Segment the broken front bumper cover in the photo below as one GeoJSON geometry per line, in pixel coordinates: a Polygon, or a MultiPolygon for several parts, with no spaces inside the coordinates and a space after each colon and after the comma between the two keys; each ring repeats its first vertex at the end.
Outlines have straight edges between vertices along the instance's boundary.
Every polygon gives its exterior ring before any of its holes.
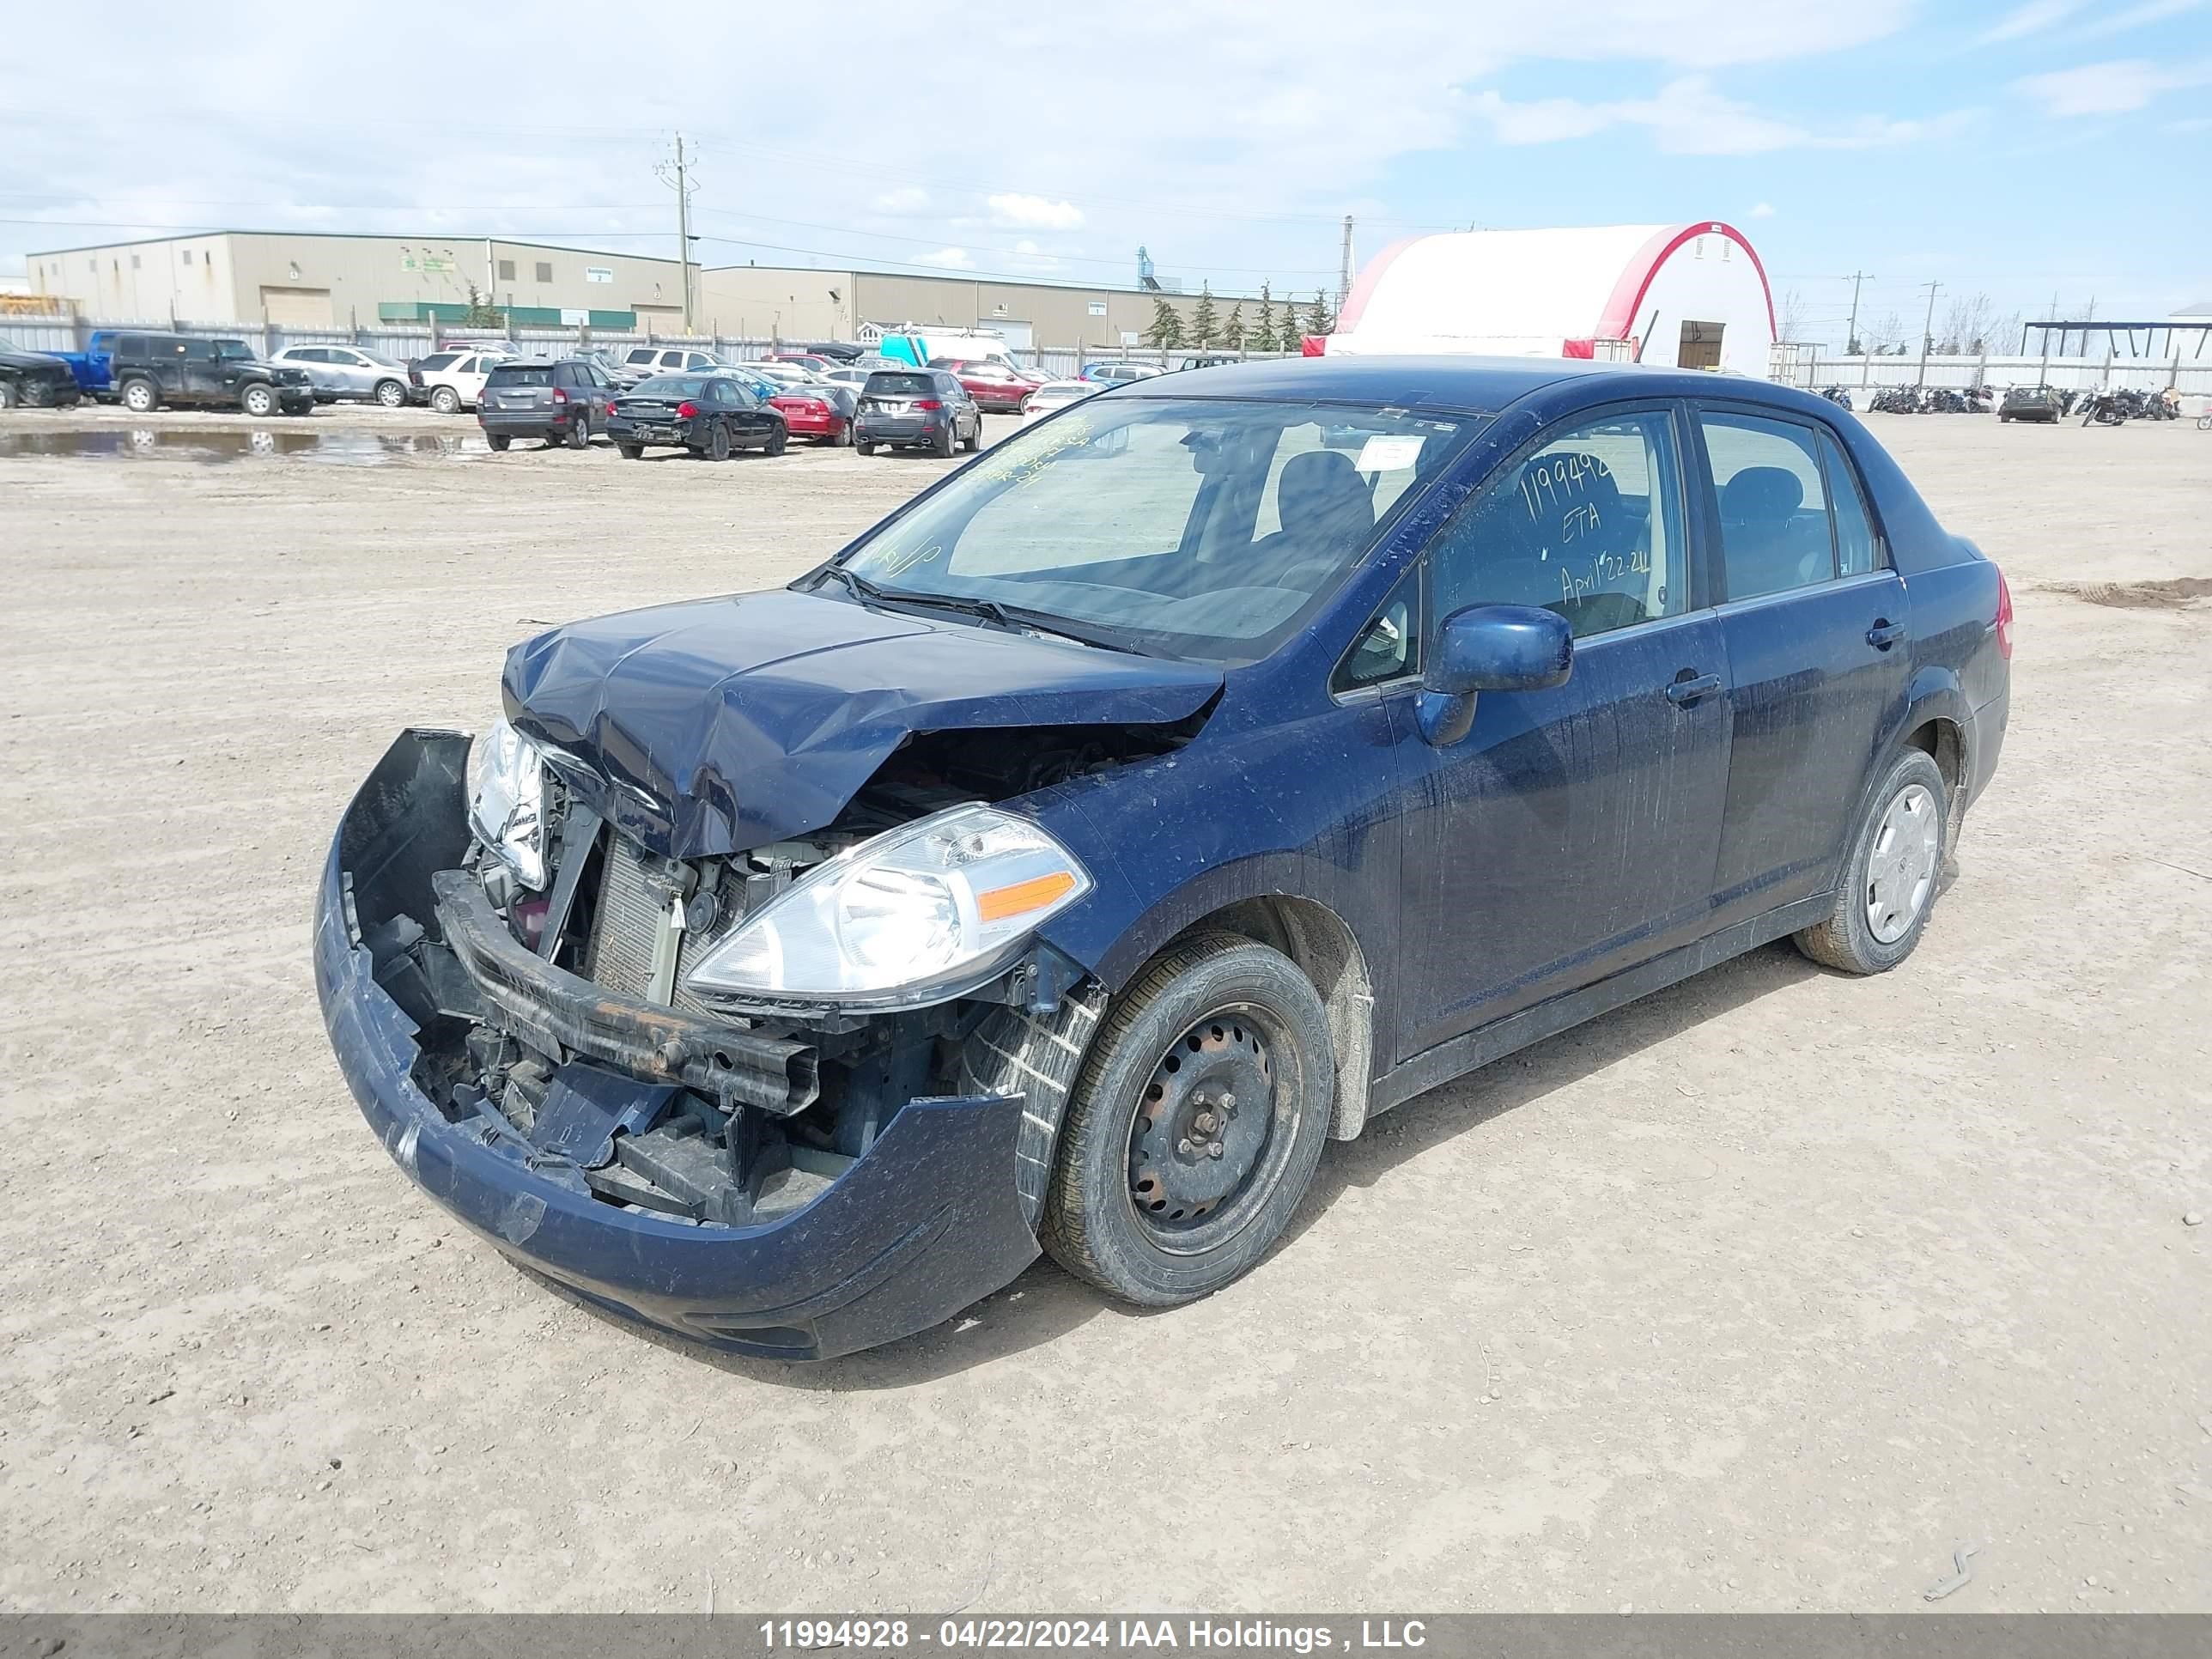
{"type": "MultiPolygon", "coordinates": [[[[1039,1253],[1018,1192],[1016,1167],[1023,1099],[1012,1095],[915,1099],[898,1112],[864,1155],[807,1206],[759,1226],[702,1225],[608,1203],[592,1194],[576,1165],[489,1110],[450,1119],[416,1080],[422,1057],[418,1027],[380,984],[361,932],[394,914],[432,915],[431,877],[467,844],[461,781],[468,740],[462,733],[410,730],[395,743],[348,807],[324,868],[317,901],[314,956],[318,992],[338,1063],[366,1118],[396,1161],[431,1196],[518,1263],[613,1311],[727,1351],[798,1358],[831,1358],[926,1328],[1010,1280],[1039,1253]]],[[[629,1086],[642,1097],[670,1085],[618,1078],[580,1060],[600,1100],[629,1086]]]]}

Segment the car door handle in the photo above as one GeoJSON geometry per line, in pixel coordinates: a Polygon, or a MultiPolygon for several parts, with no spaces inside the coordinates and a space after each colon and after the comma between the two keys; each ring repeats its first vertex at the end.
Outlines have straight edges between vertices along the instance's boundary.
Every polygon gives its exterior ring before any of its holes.
{"type": "Polygon", "coordinates": [[[1905,625],[1892,623],[1884,618],[1878,618],[1868,632],[1866,637],[1869,644],[1878,649],[1887,650],[1904,636],[1907,631],[1905,625]]]}
{"type": "Polygon", "coordinates": [[[1722,682],[1718,674],[1709,673],[1692,678],[1677,679],[1668,685],[1665,694],[1668,701],[1678,706],[1686,706],[1721,689],[1722,682]]]}

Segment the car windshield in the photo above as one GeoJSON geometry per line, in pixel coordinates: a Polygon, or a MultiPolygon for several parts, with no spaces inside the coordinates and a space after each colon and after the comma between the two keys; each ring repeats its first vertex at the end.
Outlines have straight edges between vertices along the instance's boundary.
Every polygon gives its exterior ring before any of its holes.
{"type": "Polygon", "coordinates": [[[856,595],[895,601],[908,594],[1000,606],[1012,620],[1067,621],[1079,636],[1145,651],[1229,662],[1255,661],[1280,645],[1357,564],[1387,523],[1482,424],[1480,417],[1425,417],[1377,409],[1116,396],[1070,411],[1006,441],[857,545],[842,565],[869,586],[853,585],[856,595]]]}
{"type": "Polygon", "coordinates": [[[695,374],[657,375],[642,381],[634,390],[635,395],[645,397],[672,397],[695,398],[702,394],[708,383],[708,376],[695,374]]]}

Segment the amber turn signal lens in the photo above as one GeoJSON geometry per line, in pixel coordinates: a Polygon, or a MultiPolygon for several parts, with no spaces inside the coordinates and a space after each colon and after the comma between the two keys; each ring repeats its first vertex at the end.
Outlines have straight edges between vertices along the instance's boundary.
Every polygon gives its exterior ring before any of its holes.
{"type": "Polygon", "coordinates": [[[977,895],[978,917],[986,922],[1007,919],[1048,905],[1068,892],[1078,884],[1073,872],[1060,871],[1004,887],[986,890],[977,895]]]}

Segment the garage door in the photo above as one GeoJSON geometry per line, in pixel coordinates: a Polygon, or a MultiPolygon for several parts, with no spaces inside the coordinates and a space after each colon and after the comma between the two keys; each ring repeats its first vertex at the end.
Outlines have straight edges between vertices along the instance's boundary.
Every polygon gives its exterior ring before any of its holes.
{"type": "Polygon", "coordinates": [[[276,325],[307,328],[328,328],[335,325],[330,289],[263,285],[259,291],[267,321],[276,325]]]}

